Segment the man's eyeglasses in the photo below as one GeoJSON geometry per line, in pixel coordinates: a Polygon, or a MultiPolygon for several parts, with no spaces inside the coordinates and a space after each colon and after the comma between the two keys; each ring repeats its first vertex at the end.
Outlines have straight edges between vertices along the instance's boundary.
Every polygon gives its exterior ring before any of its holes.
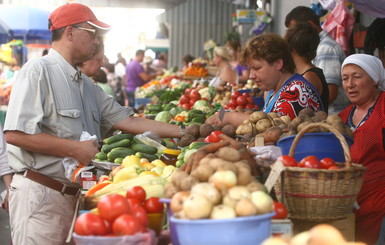
{"type": "Polygon", "coordinates": [[[90,32],[92,37],[95,37],[97,33],[96,29],[82,27],[76,26],[72,26],[77,29],[82,30],[89,32],[90,32]]]}

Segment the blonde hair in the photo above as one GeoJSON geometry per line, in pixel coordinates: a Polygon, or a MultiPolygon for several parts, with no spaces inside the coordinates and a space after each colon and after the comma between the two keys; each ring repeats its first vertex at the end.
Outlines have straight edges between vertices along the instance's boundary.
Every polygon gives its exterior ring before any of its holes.
{"type": "Polygon", "coordinates": [[[214,54],[223,58],[224,60],[229,61],[232,59],[232,58],[227,48],[223,46],[218,46],[220,47],[215,47],[214,50],[214,54]]]}

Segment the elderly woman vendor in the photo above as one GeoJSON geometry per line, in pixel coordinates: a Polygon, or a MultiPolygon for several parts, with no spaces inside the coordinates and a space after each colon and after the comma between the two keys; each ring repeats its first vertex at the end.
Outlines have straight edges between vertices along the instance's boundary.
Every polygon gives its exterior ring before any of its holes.
{"type": "Polygon", "coordinates": [[[339,115],[343,120],[354,132],[354,144],[350,147],[351,152],[352,162],[358,163],[363,165],[367,168],[362,187],[357,199],[359,209],[355,209],[356,225],[356,240],[365,242],[369,244],[374,244],[378,239],[382,222],[384,222],[385,212],[385,93],[381,91],[385,91],[385,71],[381,62],[378,58],[365,54],[355,54],[346,58],[342,65],[342,77],[344,90],[348,98],[352,104],[342,111],[339,115]]]}
{"type": "MultiPolygon", "coordinates": [[[[250,70],[250,79],[254,80],[257,86],[264,91],[269,91],[266,98],[264,110],[266,113],[275,112],[280,115],[287,115],[294,119],[302,108],[309,108],[315,111],[324,110],[319,93],[313,85],[300,75],[295,74],[295,64],[291,55],[287,42],[277,34],[268,33],[259,35],[248,41],[245,47],[240,54],[240,63],[247,64],[250,70]]],[[[214,125],[230,123],[237,126],[250,117],[250,114],[232,112],[226,113],[222,122],[218,119],[218,115],[214,115],[209,118],[207,122],[214,125]]]]}

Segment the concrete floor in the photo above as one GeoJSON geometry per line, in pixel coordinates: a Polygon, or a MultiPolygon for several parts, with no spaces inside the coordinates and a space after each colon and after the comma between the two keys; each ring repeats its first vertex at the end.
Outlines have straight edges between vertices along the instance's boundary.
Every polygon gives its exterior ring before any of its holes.
{"type": "MultiPolygon", "coordinates": [[[[10,233],[9,220],[9,216],[8,214],[4,209],[0,208],[0,244],[3,245],[7,245],[11,244],[10,233]]],[[[5,191],[5,186],[3,181],[1,177],[0,180],[0,194],[4,189],[5,191]]]]}

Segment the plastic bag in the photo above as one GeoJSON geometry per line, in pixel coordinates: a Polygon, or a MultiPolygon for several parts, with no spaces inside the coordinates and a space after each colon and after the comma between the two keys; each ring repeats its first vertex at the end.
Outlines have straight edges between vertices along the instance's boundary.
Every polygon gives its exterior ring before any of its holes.
{"type": "Polygon", "coordinates": [[[73,233],[73,238],[75,242],[76,245],[156,245],[157,243],[157,239],[155,235],[155,232],[149,229],[147,233],[138,233],[134,235],[118,236],[114,237],[100,236],[82,236],[78,235],[75,233],[73,233]]]}
{"type": "MultiPolygon", "coordinates": [[[[76,170],[77,169],[79,164],[78,161],[72,158],[65,157],[62,161],[65,171],[65,175],[68,180],[71,181],[73,180],[73,175],[76,170]]],[[[93,140],[97,141],[97,139],[96,135],[91,136],[88,132],[84,131],[83,131],[80,137],[80,141],[93,140]]]]}
{"type": "Polygon", "coordinates": [[[277,159],[278,157],[282,155],[282,152],[280,147],[276,146],[258,146],[254,147],[251,147],[250,150],[257,155],[254,156],[254,157],[257,161],[258,164],[263,166],[264,167],[268,167],[274,163],[277,159]]]}

